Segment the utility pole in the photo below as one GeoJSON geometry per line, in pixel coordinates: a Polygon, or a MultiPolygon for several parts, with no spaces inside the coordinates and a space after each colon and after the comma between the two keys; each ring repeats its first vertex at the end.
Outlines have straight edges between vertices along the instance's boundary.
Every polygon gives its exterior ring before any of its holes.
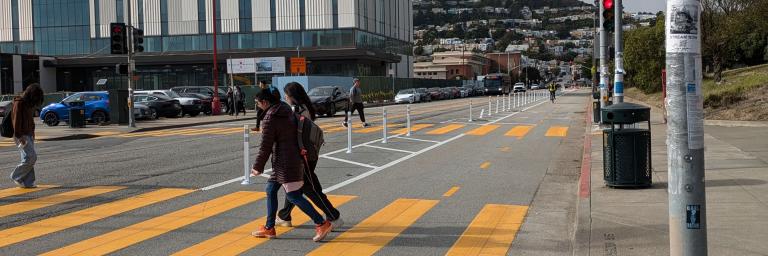
{"type": "Polygon", "coordinates": [[[133,27],[131,13],[132,9],[131,0],[126,0],[127,19],[128,29],[126,34],[127,38],[128,50],[127,54],[128,64],[128,71],[127,69],[128,77],[127,81],[128,85],[128,111],[129,127],[136,127],[134,115],[134,104],[133,99],[134,93],[132,80],[135,67],[135,61],[132,57],[134,52],[133,37],[133,32],[135,28],[133,27]]]}
{"type": "Polygon", "coordinates": [[[701,44],[701,12],[699,0],[668,0],[667,4],[666,29],[666,46],[667,94],[666,106],[668,115],[667,132],[668,156],[668,183],[670,255],[707,255],[707,234],[705,188],[704,178],[705,174],[703,110],[701,44]]]}
{"type": "Polygon", "coordinates": [[[599,33],[600,39],[600,105],[601,109],[607,107],[607,94],[608,96],[607,86],[610,81],[607,62],[608,60],[608,33],[602,25],[605,21],[605,15],[602,15],[605,10],[604,1],[600,1],[600,9],[601,13],[600,20],[600,24],[601,24],[599,33]]]}
{"type": "Polygon", "coordinates": [[[218,91],[218,66],[217,57],[218,53],[217,48],[217,34],[216,27],[217,23],[216,16],[216,0],[211,0],[212,4],[212,12],[213,20],[212,18],[213,46],[213,75],[214,93],[212,103],[212,115],[217,115],[221,114],[221,102],[220,97],[218,91]]]}
{"type": "Polygon", "coordinates": [[[592,79],[592,93],[595,93],[597,91],[597,87],[599,83],[598,75],[600,74],[597,68],[597,60],[601,43],[600,43],[598,35],[598,31],[600,11],[598,0],[594,0],[594,4],[597,8],[594,15],[593,19],[594,27],[593,39],[592,60],[592,72],[593,70],[592,79]]]}
{"type": "Polygon", "coordinates": [[[615,14],[615,65],[614,88],[614,103],[619,103],[623,102],[623,86],[624,75],[623,62],[623,9],[622,0],[614,0],[615,8],[614,6],[615,14]]]}

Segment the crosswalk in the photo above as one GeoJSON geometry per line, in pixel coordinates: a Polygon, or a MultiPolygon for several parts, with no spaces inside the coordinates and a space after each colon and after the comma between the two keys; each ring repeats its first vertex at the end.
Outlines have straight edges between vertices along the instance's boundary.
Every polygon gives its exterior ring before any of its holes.
{"type": "MultiPolygon", "coordinates": [[[[174,236],[174,241],[183,242],[186,246],[171,255],[239,255],[261,246],[269,246],[270,240],[251,236],[251,232],[266,221],[265,216],[202,239],[185,237],[183,232],[174,232],[202,221],[242,221],[226,216],[219,216],[229,211],[265,200],[265,192],[249,191],[236,191],[203,201],[181,209],[146,217],[136,223],[100,226],[97,233],[85,232],[91,235],[39,255],[103,255],[118,252],[134,245],[164,236],[174,236]]],[[[429,222],[427,214],[450,196],[459,191],[459,187],[454,187],[443,195],[425,199],[411,198],[397,198],[368,216],[363,216],[358,223],[347,223],[349,228],[321,244],[315,244],[309,239],[295,243],[307,242],[310,246],[306,254],[318,256],[331,255],[373,255],[384,248],[419,221],[429,222]]],[[[82,225],[101,220],[106,220],[131,211],[173,200],[181,200],[183,196],[193,194],[194,190],[169,188],[162,188],[121,199],[109,200],[84,209],[52,216],[45,219],[0,230],[0,249],[50,235],[60,231],[80,229],[89,230],[82,225]]],[[[446,255],[506,255],[527,213],[528,206],[518,205],[486,204],[464,228],[463,234],[453,234],[456,238],[453,245],[447,249],[446,255]]],[[[0,190],[0,197],[11,199],[14,203],[0,202],[0,219],[29,211],[67,203],[76,205],[76,200],[104,195],[126,188],[121,186],[100,186],[68,189],[64,192],[28,199],[28,195],[52,189],[57,186],[41,186],[36,189],[9,188],[0,190]]],[[[296,210],[293,219],[294,227],[276,227],[278,237],[295,230],[297,226],[313,226],[309,217],[296,210]]],[[[363,198],[346,195],[329,195],[329,199],[338,207],[363,198]]]]}

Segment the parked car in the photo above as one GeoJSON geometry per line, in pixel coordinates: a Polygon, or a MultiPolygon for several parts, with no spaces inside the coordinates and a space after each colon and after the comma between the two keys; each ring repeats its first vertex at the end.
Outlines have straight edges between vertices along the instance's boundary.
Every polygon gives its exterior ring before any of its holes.
{"type": "Polygon", "coordinates": [[[432,99],[431,95],[426,88],[417,88],[415,89],[419,96],[420,102],[427,102],[432,101],[432,99]]]}
{"type": "Polygon", "coordinates": [[[537,84],[535,83],[531,85],[530,89],[533,90],[538,90],[542,88],[537,84]]]}
{"type": "Polygon", "coordinates": [[[446,100],[448,99],[452,99],[454,98],[454,94],[452,90],[449,88],[440,88],[441,91],[443,95],[442,99],[446,100]]]}
{"type": "Polygon", "coordinates": [[[207,115],[213,114],[212,113],[212,104],[213,97],[211,96],[201,94],[197,93],[180,93],[178,94],[184,97],[196,98],[200,100],[202,105],[201,108],[203,113],[207,115]]]}
{"type": "MultiPolygon", "coordinates": [[[[214,86],[180,86],[178,87],[174,87],[169,90],[179,93],[194,93],[211,96],[209,97],[213,98],[214,94],[214,86]]],[[[219,86],[218,91],[219,96],[222,108],[224,108],[229,100],[226,93],[226,87],[219,86]]]]}
{"type": "Polygon", "coordinates": [[[153,109],[155,114],[154,119],[161,117],[159,116],[170,117],[176,117],[180,115],[183,110],[181,105],[178,100],[162,95],[136,94],[134,97],[134,102],[142,104],[147,106],[151,109],[153,109]]]}
{"type": "Polygon", "coordinates": [[[395,97],[395,102],[399,104],[400,103],[414,103],[419,101],[419,96],[415,89],[403,89],[405,90],[400,90],[395,97]]]}
{"type": "Polygon", "coordinates": [[[99,91],[95,92],[85,92],[77,93],[65,98],[61,102],[49,104],[41,110],[40,115],[42,122],[49,126],[57,126],[62,121],[68,122],[69,118],[69,110],[71,107],[70,103],[77,101],[83,101],[85,110],[85,119],[94,123],[103,123],[109,120],[109,94],[105,91],[99,91]]]}
{"type": "Polygon", "coordinates": [[[349,98],[348,94],[343,91],[340,87],[334,86],[322,86],[311,89],[308,93],[318,115],[326,115],[330,117],[333,117],[339,109],[345,108],[349,98]]]}
{"type": "Polygon", "coordinates": [[[144,104],[135,102],[134,105],[134,115],[135,119],[157,119],[158,116],[156,111],[148,106],[144,104]]]}
{"type": "Polygon", "coordinates": [[[182,112],[181,116],[188,115],[191,117],[194,117],[198,115],[202,112],[202,100],[192,97],[186,97],[182,96],[175,92],[170,90],[148,90],[146,91],[138,91],[134,94],[144,94],[161,95],[169,97],[178,100],[182,107],[182,112]]]}
{"type": "Polygon", "coordinates": [[[462,98],[469,97],[471,96],[471,88],[466,87],[463,87],[459,88],[461,95],[462,98]]]}
{"type": "Polygon", "coordinates": [[[9,112],[12,106],[12,101],[0,101],[0,117],[4,117],[5,116],[7,112],[9,112]]]}
{"type": "Polygon", "coordinates": [[[515,84],[514,85],[513,90],[515,93],[520,92],[525,92],[526,90],[525,84],[521,83],[517,83],[515,84]]]}
{"type": "Polygon", "coordinates": [[[434,87],[433,88],[429,88],[428,91],[430,95],[430,99],[435,100],[440,100],[444,99],[441,91],[440,88],[434,87]]]}

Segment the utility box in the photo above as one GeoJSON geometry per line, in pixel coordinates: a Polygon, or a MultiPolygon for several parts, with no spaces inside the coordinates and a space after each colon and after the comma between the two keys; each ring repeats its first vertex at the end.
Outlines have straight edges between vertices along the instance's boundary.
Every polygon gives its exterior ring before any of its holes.
{"type": "Polygon", "coordinates": [[[645,106],[631,103],[618,103],[601,109],[602,121],[611,127],[603,130],[603,151],[604,181],[608,187],[647,187],[652,185],[651,133],[650,116],[650,108],[645,106]]]}
{"type": "Polygon", "coordinates": [[[110,122],[125,125],[129,124],[128,107],[128,90],[122,89],[114,89],[108,90],[109,98],[109,114],[110,122]]]}
{"type": "Polygon", "coordinates": [[[81,101],[74,101],[68,103],[70,108],[69,109],[69,128],[85,128],[86,124],[85,111],[85,102],[81,101]]]}

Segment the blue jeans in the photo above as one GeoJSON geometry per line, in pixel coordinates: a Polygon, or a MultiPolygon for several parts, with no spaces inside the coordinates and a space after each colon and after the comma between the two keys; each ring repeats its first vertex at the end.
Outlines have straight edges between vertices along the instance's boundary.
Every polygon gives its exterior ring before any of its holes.
{"type": "MultiPolygon", "coordinates": [[[[275,226],[275,222],[278,209],[278,202],[277,193],[282,185],[280,183],[272,181],[268,181],[266,186],[267,200],[267,221],[265,227],[269,229],[273,228],[275,226]]],[[[301,190],[298,190],[286,193],[286,197],[289,201],[297,206],[306,214],[311,218],[314,223],[318,225],[324,223],[324,219],[303,196],[301,190]]]]}
{"type": "Polygon", "coordinates": [[[19,139],[15,138],[16,145],[19,150],[21,157],[21,161],[19,165],[15,168],[11,175],[11,179],[23,184],[25,186],[30,186],[34,185],[35,180],[34,165],[37,159],[37,155],[34,148],[34,137],[27,135],[22,137],[26,140],[26,144],[22,146],[19,139]]]}

